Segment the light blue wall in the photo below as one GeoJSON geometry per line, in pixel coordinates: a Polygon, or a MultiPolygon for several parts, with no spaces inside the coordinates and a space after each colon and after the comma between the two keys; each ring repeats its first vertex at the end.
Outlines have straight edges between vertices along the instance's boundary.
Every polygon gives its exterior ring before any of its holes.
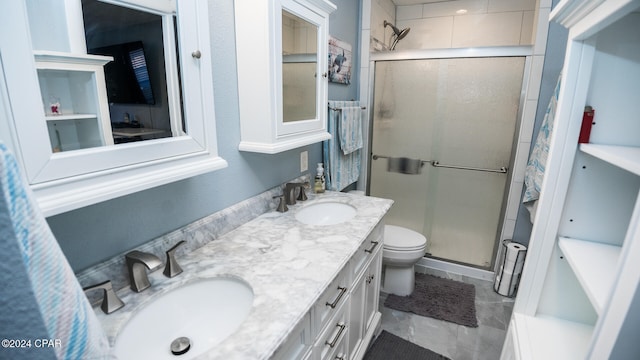
{"type": "MultiPolygon", "coordinates": [[[[233,4],[232,0],[210,0],[210,10],[215,101],[219,153],[229,164],[228,168],[108,201],[48,218],[48,222],[70,263],[76,272],[145,243],[157,237],[301,175],[299,164],[300,151],[309,150],[309,168],[313,172],[315,168],[314,164],[322,161],[321,145],[317,144],[275,155],[269,155],[241,152],[237,149],[240,138],[233,4]]],[[[339,8],[330,17],[330,33],[337,38],[352,43],[356,58],[353,69],[359,69],[358,43],[359,15],[359,1],[347,0],[333,1],[339,8]]],[[[329,85],[329,99],[343,100],[358,99],[358,73],[354,71],[353,82],[349,86],[334,84],[329,85]]]]}

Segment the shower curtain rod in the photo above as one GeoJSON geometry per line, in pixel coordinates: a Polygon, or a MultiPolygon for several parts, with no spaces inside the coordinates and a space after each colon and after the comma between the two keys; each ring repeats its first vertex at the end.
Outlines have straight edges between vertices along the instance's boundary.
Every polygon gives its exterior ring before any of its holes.
{"type": "MultiPolygon", "coordinates": [[[[509,171],[507,167],[502,167],[498,169],[492,169],[472,167],[461,166],[451,165],[440,164],[438,160],[420,160],[422,164],[429,163],[434,167],[450,168],[453,169],[468,170],[486,172],[502,173],[505,174],[509,171]]],[[[389,159],[389,156],[377,155],[373,154],[372,157],[373,160],[376,160],[380,158],[384,158],[389,159]]]]}

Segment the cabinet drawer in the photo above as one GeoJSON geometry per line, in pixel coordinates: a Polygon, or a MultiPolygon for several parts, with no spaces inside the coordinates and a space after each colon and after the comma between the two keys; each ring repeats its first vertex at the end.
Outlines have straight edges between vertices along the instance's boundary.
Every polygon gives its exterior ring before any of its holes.
{"type": "Polygon", "coordinates": [[[317,341],[314,346],[313,351],[315,359],[325,360],[334,359],[337,354],[341,353],[346,360],[348,358],[346,342],[349,328],[347,312],[348,306],[341,306],[335,317],[332,317],[330,322],[319,336],[317,341]]]}
{"type": "Polygon", "coordinates": [[[353,256],[351,260],[352,278],[355,280],[361,272],[369,263],[377,249],[383,247],[383,233],[384,225],[380,222],[362,244],[353,256]]]}
{"type": "Polygon", "coordinates": [[[335,315],[340,307],[347,301],[349,289],[347,271],[343,270],[341,274],[333,281],[315,304],[314,315],[314,325],[315,333],[320,332],[324,328],[331,317],[335,315]]]}

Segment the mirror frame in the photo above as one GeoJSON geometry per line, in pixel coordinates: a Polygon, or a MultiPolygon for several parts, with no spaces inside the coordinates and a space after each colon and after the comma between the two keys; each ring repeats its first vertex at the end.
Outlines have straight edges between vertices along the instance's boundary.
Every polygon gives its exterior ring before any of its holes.
{"type": "Polygon", "coordinates": [[[45,216],[53,215],[226,167],[226,161],[218,156],[217,147],[212,68],[212,54],[210,44],[208,1],[202,0],[176,1],[178,17],[178,37],[183,84],[190,84],[183,88],[184,113],[187,135],[183,136],[56,153],[52,153],[44,116],[30,35],[25,0],[3,3],[0,28],[4,34],[12,33],[12,38],[0,38],[0,60],[6,91],[0,92],[12,109],[0,121],[8,122],[1,127],[10,129],[9,140],[4,133],[0,138],[11,146],[18,159],[45,216]],[[202,55],[198,58],[191,55],[198,50],[202,55]]]}

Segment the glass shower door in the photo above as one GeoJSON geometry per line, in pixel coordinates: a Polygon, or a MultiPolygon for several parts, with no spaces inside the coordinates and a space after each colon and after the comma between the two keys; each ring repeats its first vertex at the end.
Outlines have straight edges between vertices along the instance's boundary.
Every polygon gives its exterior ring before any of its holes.
{"type": "Polygon", "coordinates": [[[506,170],[510,160],[520,98],[525,57],[490,57],[486,58],[468,58],[380,61],[376,62],[373,117],[371,177],[369,191],[371,195],[390,198],[396,201],[387,218],[387,223],[406,227],[424,234],[427,238],[427,252],[433,257],[483,268],[490,268],[493,261],[507,176],[506,170]],[[389,161],[402,157],[424,160],[419,174],[409,174],[388,170],[389,161]]]}

